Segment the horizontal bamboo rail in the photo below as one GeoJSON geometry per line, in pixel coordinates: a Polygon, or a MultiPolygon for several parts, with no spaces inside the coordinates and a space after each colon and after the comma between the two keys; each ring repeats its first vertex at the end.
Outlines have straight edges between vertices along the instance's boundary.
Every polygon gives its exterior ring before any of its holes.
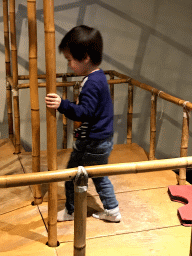
{"type": "MultiPolygon", "coordinates": [[[[56,78],[62,78],[63,76],[70,77],[82,77],[82,75],[78,75],[74,73],[56,73],[56,78]]],[[[19,75],[18,78],[18,80],[29,80],[29,75],[19,75]]],[[[39,74],[38,77],[38,79],[46,79],[46,74],[39,74]]],[[[106,70],[103,72],[107,75],[109,75],[113,73],[114,72],[110,70],[106,70]]]]}
{"type": "MultiPolygon", "coordinates": [[[[192,166],[192,157],[183,157],[181,158],[176,158],[160,160],[145,161],[128,163],[115,164],[111,164],[85,167],[88,174],[89,178],[105,176],[109,176],[126,174],[135,173],[147,172],[165,170],[171,170],[177,168],[186,168],[192,166]]],[[[24,186],[38,184],[63,181],[72,180],[76,176],[77,172],[77,168],[72,168],[70,169],[65,169],[61,170],[49,171],[38,173],[19,174],[15,175],[10,175],[0,176],[0,188],[16,187],[20,186],[24,186]]]]}
{"type": "MultiPolygon", "coordinates": [[[[78,81],[71,81],[69,82],[56,82],[56,86],[59,87],[67,87],[74,86],[78,83],[80,82],[78,81]]],[[[129,81],[126,79],[115,79],[113,80],[109,80],[107,81],[109,85],[110,84],[117,84],[126,83],[129,81]]],[[[18,89],[25,89],[30,88],[30,84],[28,83],[23,83],[18,85],[18,89]]],[[[44,82],[40,83],[38,83],[38,87],[46,87],[46,83],[44,82]]],[[[10,78],[10,82],[12,83],[12,81],[10,78]]]]}

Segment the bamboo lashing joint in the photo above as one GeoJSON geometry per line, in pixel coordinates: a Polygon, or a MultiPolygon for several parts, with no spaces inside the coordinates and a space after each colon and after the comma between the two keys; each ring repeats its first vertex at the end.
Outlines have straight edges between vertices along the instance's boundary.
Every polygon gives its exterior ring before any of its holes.
{"type": "Polygon", "coordinates": [[[12,93],[14,97],[20,96],[19,95],[19,91],[15,89],[12,89],[12,93]]]}
{"type": "Polygon", "coordinates": [[[87,172],[83,166],[79,166],[77,171],[77,175],[75,177],[74,183],[77,184],[79,179],[81,178],[85,179],[85,184],[87,185],[81,186],[75,186],[75,191],[79,193],[82,193],[87,191],[88,187],[87,183],[88,181],[88,176],[87,172]]]}
{"type": "Polygon", "coordinates": [[[187,108],[186,105],[189,101],[185,101],[183,104],[183,117],[186,118],[190,117],[190,109],[187,108]]]}

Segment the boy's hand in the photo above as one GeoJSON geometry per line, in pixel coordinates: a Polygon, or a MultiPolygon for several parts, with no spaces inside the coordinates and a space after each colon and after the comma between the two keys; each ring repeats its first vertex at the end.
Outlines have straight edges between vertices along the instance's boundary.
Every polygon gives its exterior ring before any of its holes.
{"type": "Polygon", "coordinates": [[[54,93],[49,93],[51,94],[47,94],[47,96],[45,98],[45,102],[47,106],[47,107],[57,109],[59,108],[61,101],[61,100],[60,96],[54,93]]]}

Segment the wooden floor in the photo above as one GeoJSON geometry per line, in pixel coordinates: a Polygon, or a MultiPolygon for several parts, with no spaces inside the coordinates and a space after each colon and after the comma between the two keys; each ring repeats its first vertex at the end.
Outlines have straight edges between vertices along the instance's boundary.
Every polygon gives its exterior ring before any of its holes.
{"type": "MultiPolygon", "coordinates": [[[[158,256],[179,256],[189,255],[191,228],[182,226],[177,216],[177,209],[182,206],[180,203],[172,202],[169,197],[167,191],[168,186],[177,184],[176,174],[172,171],[161,171],[155,172],[114,176],[110,178],[114,186],[122,217],[121,223],[109,223],[95,219],[90,215],[94,212],[100,210],[102,206],[91,180],[89,181],[88,196],[87,239],[86,256],[106,256],[110,255],[119,256],[151,255],[158,256]]],[[[20,187],[16,188],[0,189],[0,255],[5,256],[22,256],[26,255],[33,256],[69,256],[73,255],[73,221],[62,223],[58,223],[58,239],[61,245],[56,248],[51,248],[46,245],[47,239],[47,185],[42,185],[42,189],[44,198],[44,202],[38,206],[31,206],[33,199],[31,187],[20,187]]],[[[0,140],[0,175],[7,175],[31,172],[31,154],[24,152],[19,155],[13,155],[14,149],[11,143],[8,139],[0,140]]],[[[130,146],[124,145],[116,145],[110,158],[110,163],[143,161],[148,160],[144,150],[134,143],[130,146]]],[[[70,150],[60,150],[58,153],[58,168],[65,168],[67,160],[70,154],[70,150]]],[[[64,184],[58,182],[58,210],[63,209],[65,201],[64,190],[64,184]]],[[[46,152],[41,152],[41,171],[47,170],[46,163],[46,152]]]]}

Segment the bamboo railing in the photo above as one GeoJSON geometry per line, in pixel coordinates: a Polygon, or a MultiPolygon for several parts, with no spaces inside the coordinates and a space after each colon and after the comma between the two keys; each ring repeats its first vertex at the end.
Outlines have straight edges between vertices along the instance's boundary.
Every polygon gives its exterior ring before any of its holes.
{"type": "MultiPolygon", "coordinates": [[[[90,166],[83,168],[83,172],[79,172],[79,168],[68,169],[62,170],[56,170],[40,173],[32,173],[26,174],[10,175],[0,176],[0,188],[14,187],[45,183],[55,184],[60,181],[65,181],[73,179],[75,181],[74,192],[75,190],[74,225],[74,256],[86,256],[86,228],[87,206],[87,189],[88,177],[94,178],[92,177],[108,176],[125,174],[156,171],[172,169],[177,168],[186,168],[192,165],[192,157],[184,157],[182,158],[169,159],[161,160],[157,160],[129,163],[105,165],[94,166],[90,166]]],[[[57,234],[50,224],[50,218],[52,221],[52,214],[50,210],[48,210],[48,241],[48,245],[53,247],[57,246],[59,242],[51,244],[52,240],[57,242],[57,234]],[[50,242],[50,236],[52,239],[50,242]]],[[[50,205],[48,201],[48,209],[49,209],[50,205]]],[[[53,205],[57,210],[57,205],[53,205]]],[[[191,256],[191,245],[190,247],[190,256],[191,256]]]]}

